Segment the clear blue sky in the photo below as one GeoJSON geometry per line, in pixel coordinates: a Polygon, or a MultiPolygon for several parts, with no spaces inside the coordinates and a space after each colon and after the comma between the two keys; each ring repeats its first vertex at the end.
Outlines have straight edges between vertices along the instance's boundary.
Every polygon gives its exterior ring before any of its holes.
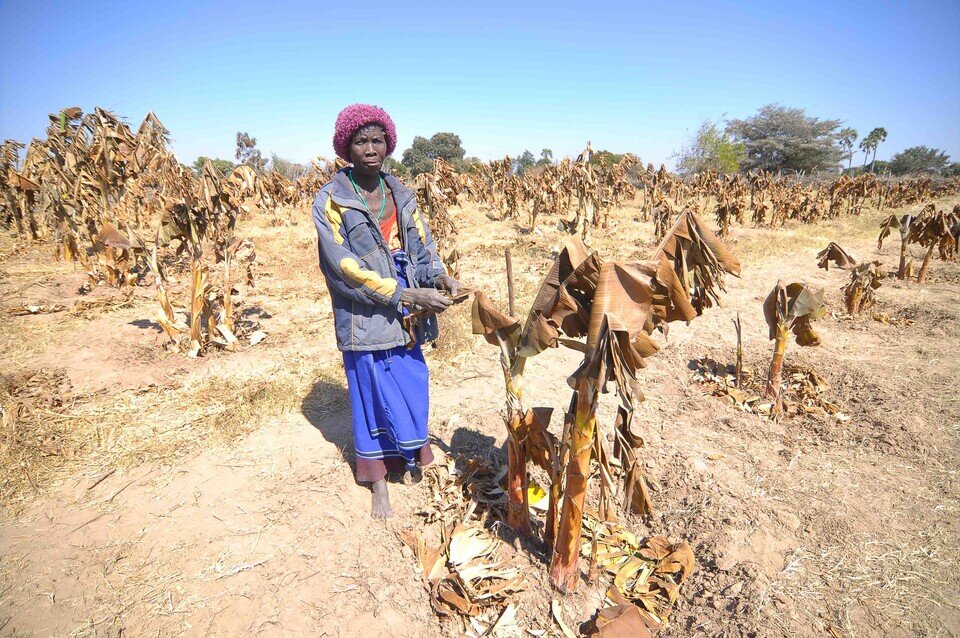
{"type": "Polygon", "coordinates": [[[918,144],[943,148],[960,162],[960,4],[957,0],[896,2],[578,3],[571,7],[555,2],[401,4],[348,2],[47,2],[40,0],[0,0],[0,136],[26,141],[43,133],[49,113],[73,105],[111,108],[135,125],[152,109],[173,133],[175,153],[188,164],[199,154],[232,158],[237,130],[249,131],[263,150],[301,162],[318,155],[333,156],[330,139],[336,112],[349,102],[372,102],[387,108],[397,123],[401,150],[416,136],[449,130],[460,134],[468,154],[488,159],[551,147],[557,157],[576,153],[589,138],[597,148],[638,153],[643,161],[664,162],[705,118],[744,117],[770,101],[805,108],[812,115],[842,119],[863,134],[880,125],[890,133],[877,159],[918,144]]]}

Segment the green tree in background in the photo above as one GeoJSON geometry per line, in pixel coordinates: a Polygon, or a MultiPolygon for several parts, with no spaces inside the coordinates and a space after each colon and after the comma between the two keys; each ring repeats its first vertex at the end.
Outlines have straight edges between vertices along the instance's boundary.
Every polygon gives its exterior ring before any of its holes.
{"type": "Polygon", "coordinates": [[[446,132],[438,132],[429,139],[421,136],[415,137],[410,148],[406,149],[402,155],[401,163],[410,170],[412,176],[433,170],[435,158],[441,157],[452,164],[460,171],[465,154],[460,137],[454,133],[446,132]]]}
{"type": "Polygon", "coordinates": [[[625,155],[623,154],[619,154],[606,150],[601,150],[593,153],[589,163],[594,164],[609,165],[619,163],[625,155]]]}
{"type": "Polygon", "coordinates": [[[903,175],[919,173],[944,173],[949,165],[949,157],[944,150],[931,148],[924,146],[917,146],[903,150],[892,157],[887,167],[893,175],[903,175]]]}
{"type": "Polygon", "coordinates": [[[756,115],[743,119],[734,119],[727,121],[726,131],[734,141],[744,143],[745,157],[741,165],[741,170],[763,169],[773,171],[815,172],[836,169],[843,152],[838,144],[840,120],[832,119],[821,119],[807,115],[804,109],[787,107],[777,104],[769,104],[760,108],[756,115]]]}
{"type": "Polygon", "coordinates": [[[839,144],[848,160],[848,170],[852,169],[852,159],[854,154],[853,149],[855,141],[858,139],[858,133],[853,127],[845,127],[839,133],[839,144]]]}
{"type": "Polygon", "coordinates": [[[730,173],[738,171],[746,155],[745,144],[741,142],[735,142],[727,132],[721,130],[716,123],[707,120],[703,122],[688,144],[677,155],[677,169],[682,174],[694,174],[708,170],[723,173],[730,173]]]}
{"type": "Polygon", "coordinates": [[[256,145],[258,141],[245,132],[237,132],[236,137],[237,148],[236,149],[235,158],[242,164],[250,165],[257,173],[263,173],[267,162],[256,145]]]}
{"type": "Polygon", "coordinates": [[[411,175],[409,169],[398,160],[392,157],[387,157],[384,163],[383,171],[394,175],[401,180],[408,179],[411,175]]]}
{"type": "Polygon", "coordinates": [[[223,176],[228,175],[236,165],[231,161],[218,158],[215,159],[204,156],[200,156],[193,162],[192,169],[198,177],[201,175],[204,164],[207,159],[210,159],[211,163],[218,171],[223,176]]]}
{"type": "Polygon", "coordinates": [[[536,164],[536,159],[530,150],[524,150],[514,161],[514,170],[517,174],[522,175],[527,170],[535,166],[536,164]]]}
{"type": "Polygon", "coordinates": [[[873,172],[873,163],[876,157],[877,147],[886,140],[888,134],[885,128],[881,127],[877,127],[870,132],[860,143],[860,148],[864,153],[864,167],[866,164],[866,157],[872,151],[873,157],[871,161],[871,172],[873,172]]]}
{"type": "Polygon", "coordinates": [[[553,163],[553,153],[551,149],[545,148],[541,150],[540,158],[537,162],[537,166],[542,166],[549,165],[553,163]]]}

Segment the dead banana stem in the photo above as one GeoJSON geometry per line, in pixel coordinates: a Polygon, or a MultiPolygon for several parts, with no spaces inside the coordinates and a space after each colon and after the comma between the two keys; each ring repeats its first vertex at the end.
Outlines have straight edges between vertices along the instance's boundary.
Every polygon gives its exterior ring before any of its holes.
{"type": "Polygon", "coordinates": [[[779,415],[782,410],[781,394],[782,372],[782,365],[789,334],[789,327],[787,323],[783,322],[778,322],[777,328],[774,351],[770,366],[768,380],[766,390],[766,396],[773,400],[772,415],[779,415]]]}
{"type": "Polygon", "coordinates": [[[564,418],[563,431],[560,440],[560,445],[557,468],[550,487],[550,500],[548,507],[544,537],[545,541],[551,548],[555,548],[558,533],[560,506],[564,494],[563,487],[564,472],[569,462],[570,456],[570,433],[573,426],[573,415],[576,403],[576,394],[574,394],[564,418]]]}
{"type": "Polygon", "coordinates": [[[907,250],[909,231],[909,224],[904,224],[900,231],[901,233],[900,257],[897,278],[903,280],[907,275],[907,250]]]}
{"type": "Polygon", "coordinates": [[[576,401],[571,437],[570,460],[566,469],[566,482],[558,532],[551,565],[551,579],[554,587],[564,592],[573,591],[577,586],[579,575],[577,562],[581,535],[583,511],[588,482],[596,421],[596,380],[582,374],[577,381],[575,393],[576,401]]]}
{"type": "Polygon", "coordinates": [[[517,436],[523,414],[522,403],[522,381],[526,358],[518,357],[511,363],[510,355],[511,347],[498,331],[497,338],[501,351],[501,364],[504,376],[506,392],[506,411],[508,470],[508,525],[517,532],[526,535],[530,534],[531,526],[527,493],[528,479],[526,468],[526,458],[522,443],[517,436]]]}
{"type": "Polygon", "coordinates": [[[923,261],[917,277],[917,282],[921,284],[925,282],[933,252],[936,245],[936,243],[931,241],[923,261]]]}

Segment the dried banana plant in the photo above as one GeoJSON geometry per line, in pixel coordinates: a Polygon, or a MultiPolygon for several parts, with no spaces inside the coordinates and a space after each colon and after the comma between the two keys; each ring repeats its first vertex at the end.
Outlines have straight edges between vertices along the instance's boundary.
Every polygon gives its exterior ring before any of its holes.
{"type": "Polygon", "coordinates": [[[565,592],[575,587],[578,579],[577,559],[591,459],[594,453],[601,469],[601,517],[608,513],[608,493],[613,491],[611,464],[597,429],[596,412],[600,394],[611,380],[615,383],[619,404],[614,430],[614,453],[624,471],[623,505],[643,517],[651,516],[652,506],[641,471],[638,452],[643,440],[631,427],[635,405],[644,399],[636,378],[638,370],[645,366],[643,359],[655,353],[658,348],[649,336],[658,324],[678,320],[689,321],[717,302],[724,273],[739,274],[740,265],[696,215],[688,211],[677,220],[654,255],[653,261],[629,264],[608,262],[601,265],[592,302],[589,307],[584,361],[571,378],[574,392],[568,417],[570,427],[564,437],[566,467],[563,503],[551,567],[552,583],[565,592]]]}
{"type": "Polygon", "coordinates": [[[771,361],[765,395],[773,402],[772,415],[776,417],[781,415],[783,410],[781,398],[783,360],[790,332],[795,335],[797,343],[802,346],[818,346],[821,342],[819,335],[813,330],[812,322],[826,314],[823,289],[813,289],[802,283],[785,284],[781,279],[768,296],[763,305],[764,314],[769,330],[769,338],[775,341],[774,351],[771,361]]]}
{"type": "Polygon", "coordinates": [[[939,246],[941,254],[951,254],[956,252],[957,238],[951,233],[951,221],[945,212],[931,204],[925,210],[914,222],[911,226],[909,234],[909,241],[918,244],[927,249],[917,277],[917,283],[925,283],[934,250],[939,246]]]}
{"type": "MultiPolygon", "coordinates": [[[[551,566],[551,580],[558,589],[569,591],[575,589],[579,575],[577,565],[584,508],[597,432],[596,412],[600,394],[609,381],[614,381],[624,412],[632,412],[634,402],[643,400],[636,383],[636,372],[645,365],[642,359],[655,353],[658,348],[644,328],[652,323],[652,309],[654,293],[650,268],[642,264],[622,264],[607,262],[601,268],[591,310],[584,361],[571,377],[574,389],[570,410],[572,416],[568,442],[569,460],[566,465],[563,502],[551,566]]],[[[601,491],[605,493],[605,483],[601,480],[601,491]]]]}
{"type": "MultiPolygon", "coordinates": [[[[506,415],[508,462],[508,524],[516,531],[527,534],[531,530],[527,497],[527,460],[534,460],[554,478],[559,476],[556,447],[545,445],[553,439],[548,431],[549,415],[542,411],[523,411],[523,376],[527,358],[535,356],[547,348],[559,346],[561,331],[572,338],[586,335],[589,310],[600,262],[578,238],[569,238],[558,256],[535,297],[522,329],[519,320],[499,312],[481,291],[475,295],[472,311],[473,334],[482,334],[488,342],[500,348],[500,360],[506,388],[506,415]]],[[[552,538],[555,516],[548,510],[547,538],[552,538]]],[[[557,507],[555,497],[549,507],[557,507]]]]}
{"type": "Polygon", "coordinates": [[[522,418],[522,379],[525,360],[517,356],[517,340],[520,323],[516,318],[505,315],[496,309],[483,292],[479,291],[475,294],[472,310],[472,329],[474,334],[482,334],[487,342],[500,348],[500,359],[506,390],[506,414],[508,465],[508,524],[520,534],[529,534],[531,530],[526,490],[527,485],[526,461],[519,436],[520,423],[522,418]]]}
{"type": "Polygon", "coordinates": [[[880,287],[885,274],[878,260],[860,265],[853,269],[850,282],[842,288],[847,311],[851,316],[859,316],[861,312],[874,306],[876,302],[874,291],[880,287]]]}
{"type": "Polygon", "coordinates": [[[449,212],[449,207],[459,204],[457,198],[460,191],[460,183],[452,166],[441,158],[436,158],[433,173],[424,172],[415,177],[415,190],[418,209],[426,212],[430,221],[430,227],[442,259],[450,274],[456,277],[459,254],[456,249],[457,226],[449,212]]]}
{"type": "Polygon", "coordinates": [[[886,218],[881,226],[881,232],[878,238],[878,244],[877,248],[878,252],[882,249],[882,244],[885,238],[890,235],[891,229],[898,229],[901,238],[900,249],[900,254],[897,278],[902,280],[909,277],[908,270],[910,267],[908,260],[908,246],[911,234],[911,228],[914,220],[914,216],[908,214],[900,217],[893,215],[886,218]]]}
{"type": "Polygon", "coordinates": [[[660,295],[655,301],[656,317],[661,321],[689,320],[702,314],[704,310],[719,303],[719,294],[726,291],[723,282],[723,273],[739,276],[741,267],[739,262],[696,214],[688,210],[681,214],[654,253],[653,260],[668,264],[683,287],[683,295],[660,295]],[[687,306],[693,307],[692,317],[687,306]]]}
{"type": "Polygon", "coordinates": [[[530,531],[526,465],[531,460],[545,469],[552,480],[545,537],[555,548],[552,570],[554,583],[563,590],[575,587],[577,550],[591,461],[597,460],[601,473],[601,509],[609,515],[613,495],[618,491],[625,508],[647,517],[653,510],[638,460],[642,439],[631,427],[635,405],[644,398],[637,385],[636,373],[658,348],[649,336],[658,324],[678,320],[688,321],[716,303],[724,273],[739,274],[740,265],[692,212],[686,212],[674,224],[649,263],[604,263],[576,236],[567,241],[539,289],[521,329],[519,320],[497,311],[481,292],[474,298],[473,330],[500,348],[507,398],[509,525],[522,532],[530,531]],[[576,387],[567,416],[561,444],[548,433],[549,414],[523,408],[522,380],[526,359],[561,344],[585,353],[584,361],[570,381],[576,387]],[[597,427],[596,411],[600,393],[610,380],[615,382],[619,402],[611,455],[597,427]],[[615,488],[615,457],[623,472],[623,489],[615,488]],[[562,501],[563,513],[557,517],[556,509],[562,501]]]}
{"type": "Polygon", "coordinates": [[[589,241],[590,230],[593,225],[598,202],[597,193],[597,183],[592,159],[595,154],[589,141],[586,147],[573,163],[571,167],[571,175],[573,186],[577,199],[577,207],[576,216],[571,226],[575,234],[579,235],[583,241],[589,241]]]}
{"type": "Polygon", "coordinates": [[[829,263],[832,261],[837,268],[844,269],[853,268],[857,266],[857,261],[840,246],[834,242],[830,242],[827,247],[817,254],[818,267],[829,271],[829,263]]]}
{"type": "Polygon", "coordinates": [[[233,295],[234,262],[239,254],[241,263],[245,263],[247,283],[252,285],[252,263],[255,256],[249,240],[238,240],[234,236],[237,219],[242,210],[238,191],[234,189],[239,181],[224,180],[208,160],[202,168],[199,182],[194,189],[198,196],[194,199],[185,198],[189,203],[168,205],[158,225],[150,265],[157,273],[158,299],[159,304],[158,321],[170,338],[170,345],[175,349],[184,349],[191,358],[201,355],[210,344],[232,351],[237,348],[238,339],[235,333],[233,295]],[[176,255],[186,252],[190,260],[191,282],[189,312],[186,322],[175,315],[166,290],[156,251],[177,241],[176,255]],[[204,262],[204,242],[210,242],[215,263],[221,267],[222,285],[219,293],[211,282],[211,267],[204,262]]]}
{"type": "Polygon", "coordinates": [[[98,272],[90,272],[89,276],[93,281],[98,282],[101,272],[109,285],[116,287],[130,286],[134,284],[138,276],[133,270],[145,250],[142,244],[132,232],[125,235],[108,222],[94,240],[94,251],[97,258],[98,272]]]}

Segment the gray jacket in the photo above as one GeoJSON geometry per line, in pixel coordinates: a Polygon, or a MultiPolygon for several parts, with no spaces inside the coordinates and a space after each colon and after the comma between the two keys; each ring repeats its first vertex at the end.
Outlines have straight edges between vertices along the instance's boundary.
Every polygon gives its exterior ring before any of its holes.
{"type": "MultiPolygon", "coordinates": [[[[341,351],[363,351],[384,350],[407,344],[409,340],[401,322],[402,308],[400,301],[403,285],[397,280],[394,261],[376,220],[367,210],[354,190],[345,168],[320,190],[313,204],[313,218],[317,230],[320,265],[332,299],[337,345],[341,351]]],[[[391,175],[382,174],[397,203],[400,238],[409,260],[405,273],[409,287],[434,287],[438,276],[445,272],[426,221],[419,217],[413,192],[391,175]]],[[[417,342],[423,343],[437,338],[436,316],[420,320],[417,342]]]]}

